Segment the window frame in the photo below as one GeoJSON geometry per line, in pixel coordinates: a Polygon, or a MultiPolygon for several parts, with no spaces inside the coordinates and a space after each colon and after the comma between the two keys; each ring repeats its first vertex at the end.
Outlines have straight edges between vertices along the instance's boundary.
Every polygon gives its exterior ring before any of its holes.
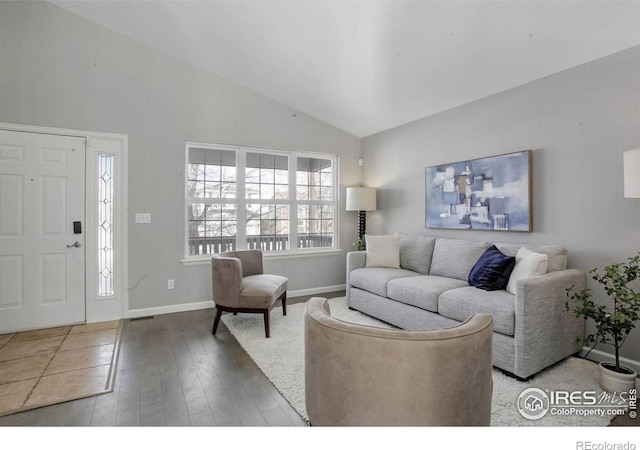
{"type": "Polygon", "coordinates": [[[209,263],[212,254],[189,255],[189,204],[194,203],[209,203],[222,202],[236,205],[237,210],[236,231],[236,250],[242,250],[247,248],[248,241],[246,233],[246,209],[248,204],[285,204],[289,206],[289,246],[288,250],[264,251],[264,258],[283,258],[321,254],[341,254],[339,235],[340,226],[339,221],[339,157],[333,154],[313,152],[289,151],[260,147],[226,144],[209,143],[194,141],[186,141],[185,146],[184,181],[184,254],[183,265],[209,263]],[[188,197],[189,170],[189,156],[191,148],[199,148],[232,151],[236,152],[236,198],[217,199],[188,197]],[[288,160],[288,199],[247,199],[245,178],[247,153],[263,153],[273,155],[286,156],[288,160]],[[334,210],[332,239],[334,244],[330,247],[298,248],[298,205],[332,205],[334,210]],[[306,158],[326,159],[331,161],[333,172],[332,201],[322,200],[298,200],[296,195],[297,177],[297,157],[306,158]]]}

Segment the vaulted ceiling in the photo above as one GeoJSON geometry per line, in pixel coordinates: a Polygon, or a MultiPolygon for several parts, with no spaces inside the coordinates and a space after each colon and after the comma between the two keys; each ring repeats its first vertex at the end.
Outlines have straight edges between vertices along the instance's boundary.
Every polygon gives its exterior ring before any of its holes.
{"type": "Polygon", "coordinates": [[[532,81],[640,44],[640,1],[304,1],[237,1],[51,1],[64,9],[245,87],[359,137],[365,137],[532,81]]]}

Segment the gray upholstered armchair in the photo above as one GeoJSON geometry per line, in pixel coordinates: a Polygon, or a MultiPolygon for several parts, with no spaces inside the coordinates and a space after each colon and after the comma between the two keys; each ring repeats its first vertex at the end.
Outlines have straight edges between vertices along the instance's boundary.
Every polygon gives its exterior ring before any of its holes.
{"type": "Polygon", "coordinates": [[[478,313],[456,327],[427,331],[410,331],[372,327],[349,323],[330,317],[329,302],[322,298],[312,298],[307,304],[304,315],[305,339],[305,392],[306,410],[312,426],[488,426],[490,422],[493,385],[492,374],[492,317],[478,313]]]}
{"type": "Polygon", "coordinates": [[[266,337],[270,337],[269,317],[270,311],[276,301],[282,299],[283,314],[286,315],[286,294],[288,279],[282,276],[263,273],[263,265],[262,252],[258,250],[243,250],[232,252],[221,253],[212,255],[212,285],[213,299],[217,311],[212,331],[215,336],[222,312],[260,313],[264,315],[265,331],[266,337]]]}

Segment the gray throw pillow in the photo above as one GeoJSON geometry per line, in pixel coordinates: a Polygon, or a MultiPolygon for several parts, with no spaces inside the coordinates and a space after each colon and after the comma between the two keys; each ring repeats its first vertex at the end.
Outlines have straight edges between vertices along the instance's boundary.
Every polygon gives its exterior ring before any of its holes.
{"type": "Polygon", "coordinates": [[[472,268],[480,257],[491,245],[487,242],[456,239],[438,238],[435,244],[431,267],[430,275],[440,276],[468,281],[468,276],[472,268]]]}
{"type": "Polygon", "coordinates": [[[413,271],[425,275],[429,274],[435,241],[434,237],[419,235],[411,235],[400,233],[396,233],[400,238],[400,267],[404,269],[413,271]]]}

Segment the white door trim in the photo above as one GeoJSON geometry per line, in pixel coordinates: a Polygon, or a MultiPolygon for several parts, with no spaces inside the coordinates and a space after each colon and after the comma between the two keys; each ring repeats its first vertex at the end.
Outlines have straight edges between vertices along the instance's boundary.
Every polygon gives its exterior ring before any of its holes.
{"type": "Polygon", "coordinates": [[[125,313],[128,309],[128,223],[127,219],[128,179],[128,135],[79,130],[64,129],[18,124],[0,123],[0,129],[14,131],[83,137],[87,139],[85,190],[86,194],[85,225],[85,268],[85,299],[86,323],[121,319],[125,317],[125,313]],[[114,156],[114,178],[115,182],[114,197],[114,259],[115,278],[113,296],[98,297],[97,280],[98,257],[96,237],[97,217],[97,158],[99,154],[109,154],[114,156]]]}

